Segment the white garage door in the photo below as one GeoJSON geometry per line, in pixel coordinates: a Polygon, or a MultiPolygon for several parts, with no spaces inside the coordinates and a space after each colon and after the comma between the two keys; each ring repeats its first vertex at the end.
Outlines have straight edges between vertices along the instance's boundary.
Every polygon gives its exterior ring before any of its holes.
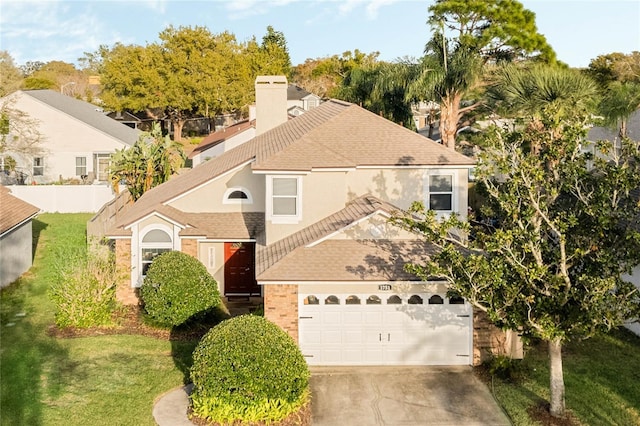
{"type": "Polygon", "coordinates": [[[310,365],[467,365],[472,363],[472,334],[472,310],[469,304],[460,298],[448,299],[444,294],[420,293],[403,295],[386,293],[370,294],[307,294],[300,292],[299,297],[299,341],[302,352],[310,365]]]}

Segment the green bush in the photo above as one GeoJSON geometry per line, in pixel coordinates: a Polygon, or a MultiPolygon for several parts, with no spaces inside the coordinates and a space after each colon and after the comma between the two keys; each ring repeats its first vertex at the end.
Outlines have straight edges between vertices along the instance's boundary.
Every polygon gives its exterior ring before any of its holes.
{"type": "Polygon", "coordinates": [[[226,423],[235,421],[260,422],[279,421],[303,407],[308,401],[309,369],[296,343],[287,333],[263,317],[254,315],[244,315],[227,320],[210,330],[203,338],[194,351],[191,377],[194,384],[194,390],[192,394],[192,407],[195,415],[213,422],[226,423]]]}
{"type": "Polygon", "coordinates": [[[115,295],[116,282],[115,263],[112,254],[100,255],[93,253],[88,255],[85,250],[79,250],[71,251],[67,250],[58,254],[58,266],[53,284],[49,287],[49,295],[56,308],[55,321],[59,328],[74,327],[84,328],[96,326],[103,326],[112,324],[112,314],[116,306],[115,295]]]}
{"type": "Polygon", "coordinates": [[[162,254],[155,258],[148,270],[141,289],[141,297],[144,304],[144,308],[148,315],[161,325],[168,326],[179,326],[197,314],[202,313],[218,306],[221,302],[217,284],[201,262],[190,255],[177,251],[173,251],[162,254]]]}

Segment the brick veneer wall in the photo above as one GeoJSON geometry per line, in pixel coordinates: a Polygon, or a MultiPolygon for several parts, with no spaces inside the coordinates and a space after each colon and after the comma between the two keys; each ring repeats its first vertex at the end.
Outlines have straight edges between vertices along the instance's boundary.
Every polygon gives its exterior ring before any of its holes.
{"type": "Polygon", "coordinates": [[[118,302],[127,305],[137,305],[139,302],[138,289],[131,287],[131,241],[128,239],[117,239],[115,242],[116,275],[117,279],[116,288],[116,298],[118,302]]]}
{"type": "Polygon", "coordinates": [[[474,308],[473,335],[474,346],[473,351],[473,365],[478,365],[488,360],[494,355],[506,355],[515,358],[523,358],[522,341],[514,332],[506,332],[498,328],[491,323],[486,313],[474,308]]]}
{"type": "Polygon", "coordinates": [[[298,285],[263,285],[264,303],[264,312],[265,318],[278,325],[284,330],[298,343],[298,285]]]}
{"type": "Polygon", "coordinates": [[[182,252],[198,259],[198,241],[194,239],[182,239],[181,242],[181,250],[182,252]]]}

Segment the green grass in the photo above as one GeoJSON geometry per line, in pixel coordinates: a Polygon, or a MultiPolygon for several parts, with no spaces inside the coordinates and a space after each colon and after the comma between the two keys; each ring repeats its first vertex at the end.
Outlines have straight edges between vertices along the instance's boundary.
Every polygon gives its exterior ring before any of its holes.
{"type": "MultiPolygon", "coordinates": [[[[563,359],[566,405],[574,418],[584,425],[640,425],[640,338],[623,329],[582,341],[570,343],[563,349],[563,359]]],[[[549,372],[547,351],[543,344],[530,347],[522,363],[523,379],[515,383],[505,382],[494,378],[490,386],[499,402],[516,425],[533,425],[540,424],[531,419],[528,413],[529,408],[549,401],[549,372]]]]}
{"type": "Polygon", "coordinates": [[[172,342],[148,337],[120,335],[63,339],[50,337],[47,332],[54,322],[54,308],[47,295],[47,289],[54,278],[56,267],[65,260],[60,257],[69,247],[84,247],[84,229],[90,214],[43,214],[34,222],[34,238],[37,242],[34,265],[28,273],[15,283],[0,292],[0,425],[154,425],[152,410],[154,400],[166,391],[184,383],[191,361],[191,353],[197,342],[172,342]]]}
{"type": "MultiPolygon", "coordinates": [[[[8,288],[0,291],[0,425],[154,425],[152,410],[154,400],[163,393],[185,382],[191,362],[191,354],[197,342],[171,342],[148,337],[119,335],[63,339],[51,338],[47,332],[54,322],[54,308],[47,295],[47,290],[69,247],[83,247],[85,226],[90,214],[42,214],[34,223],[34,238],[37,242],[34,265],[26,275],[8,288]]],[[[581,342],[572,343],[565,348],[564,357],[567,406],[583,425],[640,425],[640,338],[621,330],[581,342]]],[[[544,345],[529,348],[523,364],[525,379],[517,384],[494,380],[490,387],[516,425],[535,425],[526,410],[548,399],[548,359],[544,345]]]]}

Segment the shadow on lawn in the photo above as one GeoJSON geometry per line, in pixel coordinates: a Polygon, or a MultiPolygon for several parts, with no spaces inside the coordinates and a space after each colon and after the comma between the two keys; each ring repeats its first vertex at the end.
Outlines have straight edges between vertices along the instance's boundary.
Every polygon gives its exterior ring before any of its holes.
{"type": "Polygon", "coordinates": [[[38,247],[41,232],[49,226],[47,224],[35,218],[32,222],[32,260],[35,259],[36,248],[38,247]]]}
{"type": "Polygon", "coordinates": [[[62,371],[59,366],[67,364],[68,354],[67,350],[60,346],[57,341],[46,334],[46,327],[38,322],[38,316],[26,302],[27,296],[27,287],[32,284],[23,279],[19,279],[10,286],[0,291],[0,323],[2,344],[0,368],[0,389],[2,413],[2,425],[42,425],[42,405],[48,398],[56,396],[61,390],[59,384],[63,383],[64,375],[68,375],[69,371],[62,371]],[[53,366],[52,371],[47,371],[47,366],[53,366]]]}
{"type": "Polygon", "coordinates": [[[193,364],[193,352],[202,338],[211,328],[230,317],[224,306],[217,307],[205,312],[197,314],[181,326],[172,328],[170,336],[173,360],[175,366],[183,373],[183,384],[187,384],[191,383],[190,370],[193,364]]]}

